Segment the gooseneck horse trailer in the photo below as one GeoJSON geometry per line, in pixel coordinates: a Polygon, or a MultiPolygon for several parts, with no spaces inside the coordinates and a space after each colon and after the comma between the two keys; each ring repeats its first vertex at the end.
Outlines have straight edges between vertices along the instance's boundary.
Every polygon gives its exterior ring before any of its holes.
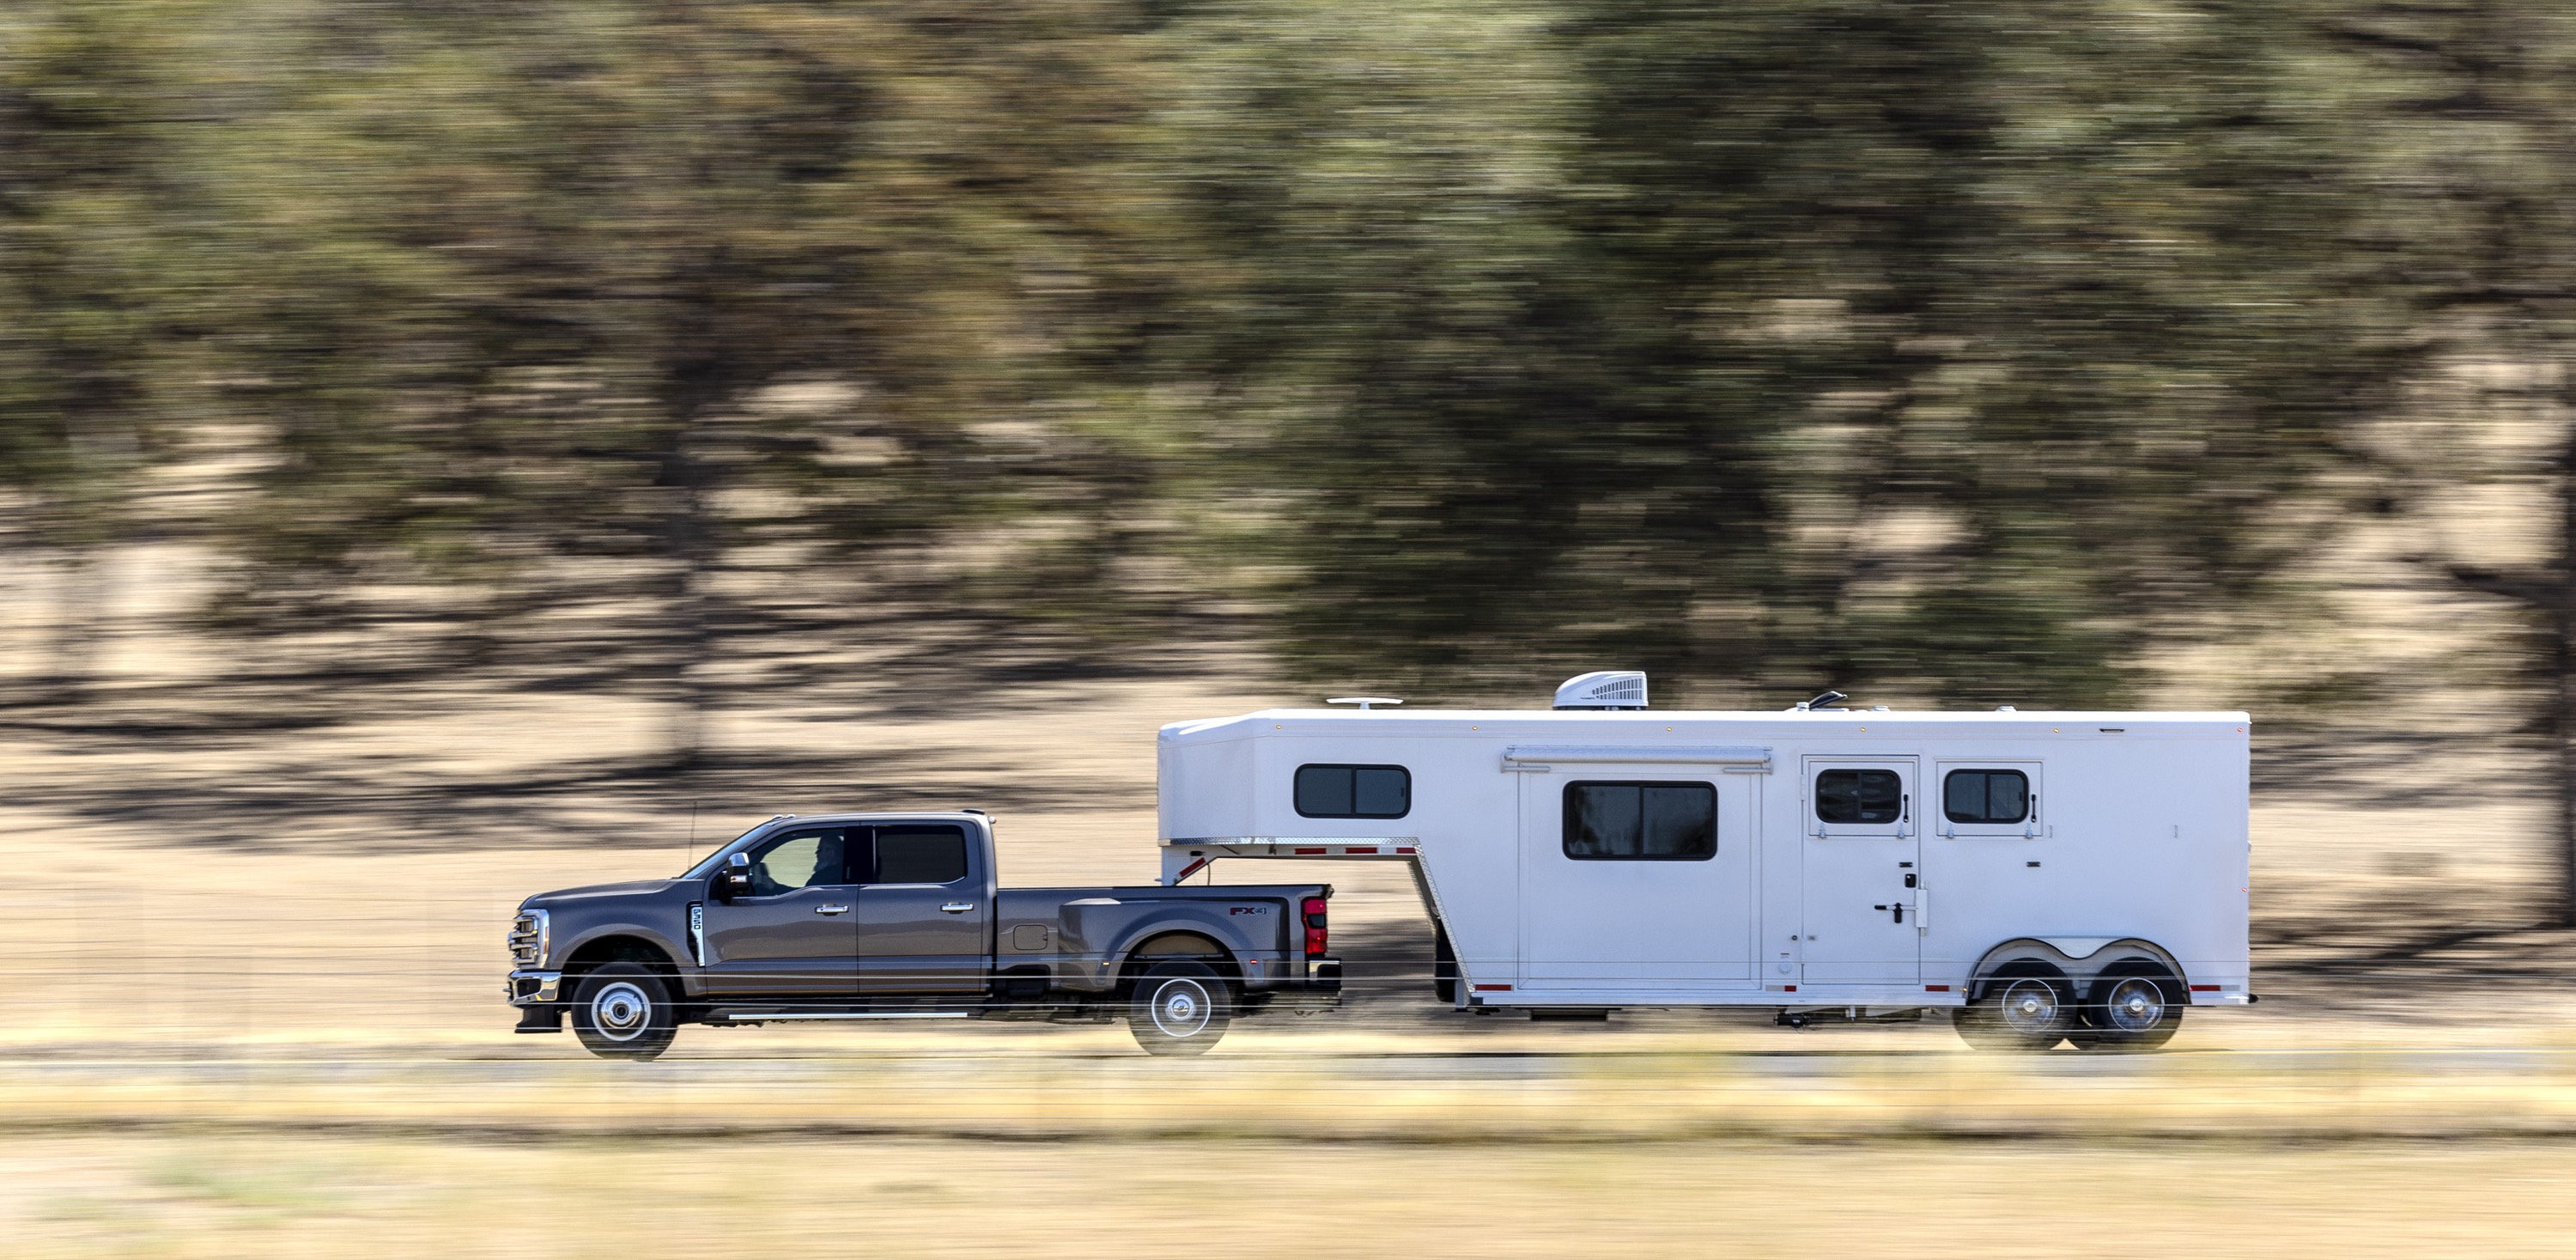
{"type": "Polygon", "coordinates": [[[1550,710],[1407,711],[1370,699],[1351,709],[1286,709],[1166,725],[1159,734],[1159,824],[1167,885],[1228,857],[1388,860],[1411,864],[1440,943],[1434,981],[1457,1008],[1579,1017],[1622,1007],[1767,1006],[1784,1020],[1906,1017],[1946,1007],[1970,1043],[1995,1048],[2149,1049],[2171,1038],[2186,1007],[2249,1003],[2249,716],[2240,712],[1897,712],[1826,707],[1833,695],[1781,712],[1652,712],[1643,674],[1611,671],[1569,681],[1550,710]]]}

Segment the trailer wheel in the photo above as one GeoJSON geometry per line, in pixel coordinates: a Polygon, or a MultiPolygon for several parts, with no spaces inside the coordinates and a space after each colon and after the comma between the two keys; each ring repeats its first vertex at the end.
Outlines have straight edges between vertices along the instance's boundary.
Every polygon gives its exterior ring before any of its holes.
{"type": "Polygon", "coordinates": [[[2095,981],[2080,1014],[2084,1025],[2075,1039],[2079,1047],[2114,1052],[2142,1052],[2161,1048],[2178,1032],[2185,1006],[2183,985],[2161,963],[2146,959],[2127,959],[2110,965],[2095,981]]]}
{"type": "Polygon", "coordinates": [[[571,1023],[582,1045],[597,1057],[642,1061],[656,1058],[668,1048],[676,1035],[676,1012],[664,979],[640,963],[611,961],[585,974],[575,988],[571,1011],[571,1023]]]}
{"type": "Polygon", "coordinates": [[[2075,999],[2072,987],[2060,969],[2041,961],[2025,960],[2008,964],[1984,982],[1971,1003],[1953,1012],[1953,1026],[1966,1043],[1979,1050],[2035,1052],[2049,1050],[2065,1039],[2076,1024],[2075,999]]]}
{"type": "Polygon", "coordinates": [[[1202,1054],[1219,1041],[1230,1024],[1234,1005],[1230,986],[1215,969],[1201,962],[1175,961],[1155,964],[1134,981],[1129,1018],[1131,1032],[1144,1049],[1152,1054],[1186,1056],[1202,1054]]]}

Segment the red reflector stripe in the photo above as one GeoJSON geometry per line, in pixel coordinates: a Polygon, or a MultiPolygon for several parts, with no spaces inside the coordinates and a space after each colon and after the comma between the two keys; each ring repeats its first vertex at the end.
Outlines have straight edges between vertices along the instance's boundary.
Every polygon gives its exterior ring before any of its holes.
{"type": "Polygon", "coordinates": [[[2218,985],[2192,985],[2188,988],[2193,992],[2216,992],[2221,990],[2222,986],[2218,985]]]}
{"type": "Polygon", "coordinates": [[[1301,847],[1293,849],[1294,855],[1319,855],[1326,854],[1328,850],[1322,847],[1301,847]]]}
{"type": "Polygon", "coordinates": [[[1794,992],[1799,988],[1796,984],[1782,986],[1783,991],[1794,992]]]}
{"type": "Polygon", "coordinates": [[[1417,853],[1417,849],[1413,847],[1399,847],[1395,850],[1398,855],[1408,855],[1417,853]]]}
{"type": "Polygon", "coordinates": [[[1945,985],[1925,985],[1926,992],[1950,992],[1951,986],[1945,985]]]}
{"type": "Polygon", "coordinates": [[[1508,991],[1512,989],[1512,984],[1478,984],[1473,986],[1474,991],[1508,991]]]}
{"type": "Polygon", "coordinates": [[[1344,851],[1348,854],[1368,854],[1373,855],[1379,852],[1378,847],[1347,847],[1344,851]]]}

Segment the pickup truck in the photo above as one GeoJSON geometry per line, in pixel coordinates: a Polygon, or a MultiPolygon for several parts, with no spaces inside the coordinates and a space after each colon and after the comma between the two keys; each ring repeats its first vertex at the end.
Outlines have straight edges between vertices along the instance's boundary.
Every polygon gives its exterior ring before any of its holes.
{"type": "Polygon", "coordinates": [[[1276,1006],[1307,1011],[1339,1003],[1342,965],[1328,954],[1328,885],[1000,889],[997,881],[992,817],[979,809],[950,812],[779,816],[749,830],[675,878],[565,889],[527,898],[507,936],[513,965],[504,986],[524,1033],[559,1033],[567,1016],[584,1048],[601,1057],[644,1060],[661,1055],[684,1022],[727,1028],[768,1023],[906,1018],[1016,1018],[1095,1023],[1125,1018],[1141,1046],[1158,1055],[1198,1055],[1218,1041],[1232,1019],[1276,1006]]]}

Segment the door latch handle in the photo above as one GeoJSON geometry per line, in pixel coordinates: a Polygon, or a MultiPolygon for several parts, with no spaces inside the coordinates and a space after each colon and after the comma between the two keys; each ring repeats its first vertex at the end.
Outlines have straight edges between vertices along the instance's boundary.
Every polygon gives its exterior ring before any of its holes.
{"type": "Polygon", "coordinates": [[[943,912],[953,914],[961,914],[970,912],[976,908],[973,902],[950,902],[941,907],[943,912]]]}
{"type": "Polygon", "coordinates": [[[822,915],[835,915],[846,913],[850,907],[843,905],[827,905],[816,907],[815,913],[822,915]]]}

